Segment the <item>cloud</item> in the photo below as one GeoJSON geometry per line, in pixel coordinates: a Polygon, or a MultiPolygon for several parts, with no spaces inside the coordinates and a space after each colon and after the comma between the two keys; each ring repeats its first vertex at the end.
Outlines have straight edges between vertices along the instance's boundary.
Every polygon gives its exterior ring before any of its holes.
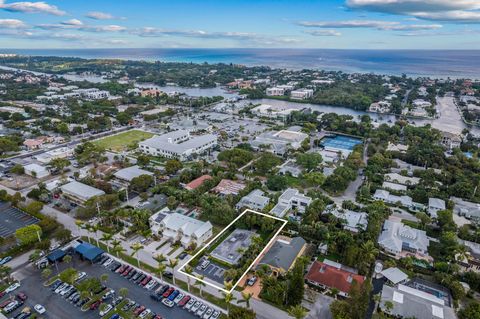
{"type": "Polygon", "coordinates": [[[109,13],[102,12],[96,11],[91,11],[86,14],[86,17],[97,20],[105,20],[114,19],[114,16],[109,13]]]}
{"type": "Polygon", "coordinates": [[[27,26],[23,21],[16,19],[0,19],[0,28],[3,29],[22,29],[27,27],[27,26]]]}
{"type": "Polygon", "coordinates": [[[122,26],[116,25],[91,25],[83,24],[80,20],[74,19],[70,19],[72,20],[65,21],[59,24],[41,24],[36,26],[37,28],[45,30],[75,30],[89,32],[122,32],[127,30],[127,28],[122,26]]]}
{"type": "Polygon", "coordinates": [[[68,20],[60,23],[63,25],[79,26],[83,25],[83,22],[77,19],[72,19],[68,20]]]}
{"type": "Polygon", "coordinates": [[[61,16],[66,14],[66,12],[61,10],[55,5],[50,5],[45,2],[23,2],[5,3],[2,1],[0,1],[0,8],[11,12],[34,13],[39,13],[50,14],[54,15],[61,16]]]}
{"type": "Polygon", "coordinates": [[[476,0],[347,0],[346,4],[348,8],[400,15],[406,15],[421,19],[461,23],[480,23],[480,12],[476,11],[480,9],[480,1],[476,0]]]}
{"type": "Polygon", "coordinates": [[[343,34],[335,30],[328,29],[324,30],[310,30],[304,31],[304,32],[314,36],[340,36],[343,34]]]}
{"type": "Polygon", "coordinates": [[[297,23],[298,25],[306,27],[323,28],[367,28],[380,30],[393,31],[422,30],[432,30],[442,28],[442,25],[436,24],[402,24],[398,22],[393,21],[371,20],[347,20],[343,21],[302,21],[297,23]]]}

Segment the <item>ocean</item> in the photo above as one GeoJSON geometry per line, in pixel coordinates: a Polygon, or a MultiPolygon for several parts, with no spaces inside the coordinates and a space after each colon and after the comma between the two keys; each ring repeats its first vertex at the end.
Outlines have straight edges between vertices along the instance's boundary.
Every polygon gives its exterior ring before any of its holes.
{"type": "Polygon", "coordinates": [[[425,76],[435,78],[480,78],[480,50],[349,50],[327,49],[154,49],[143,48],[139,49],[3,49],[0,53],[15,53],[25,55],[78,57],[83,58],[110,58],[174,62],[213,63],[230,63],[251,66],[266,65],[274,68],[299,69],[316,69],[336,71],[384,74],[389,75],[398,75],[405,74],[412,77],[418,77],[425,76]]]}

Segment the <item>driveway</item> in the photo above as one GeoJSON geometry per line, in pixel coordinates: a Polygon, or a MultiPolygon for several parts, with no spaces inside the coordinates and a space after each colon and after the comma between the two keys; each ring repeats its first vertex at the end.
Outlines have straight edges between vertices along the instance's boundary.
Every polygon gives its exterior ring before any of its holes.
{"type": "Polygon", "coordinates": [[[332,297],[326,296],[322,294],[318,293],[314,304],[311,304],[304,302],[304,306],[308,309],[310,309],[309,313],[305,319],[334,319],[330,310],[330,305],[334,300],[332,297]]]}

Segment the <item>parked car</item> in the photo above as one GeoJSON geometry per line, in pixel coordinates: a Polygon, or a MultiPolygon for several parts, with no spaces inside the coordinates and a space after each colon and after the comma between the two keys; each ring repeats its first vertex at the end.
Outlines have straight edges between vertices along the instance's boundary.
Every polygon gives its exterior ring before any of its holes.
{"type": "Polygon", "coordinates": [[[137,316],[144,311],[146,307],[142,305],[142,306],[137,307],[134,311],[134,315],[137,316]]]}
{"type": "Polygon", "coordinates": [[[201,264],[201,269],[205,269],[210,265],[210,261],[208,260],[204,260],[201,264]]]}
{"type": "Polygon", "coordinates": [[[182,307],[186,306],[186,304],[190,301],[191,297],[187,295],[188,296],[184,296],[180,301],[179,303],[178,301],[178,306],[182,307]]]}
{"type": "Polygon", "coordinates": [[[16,295],[17,299],[21,300],[19,301],[24,301],[28,298],[26,294],[23,292],[21,292],[16,295]]]}
{"type": "Polygon", "coordinates": [[[194,305],[189,309],[189,311],[194,313],[201,307],[202,303],[200,301],[196,301],[194,305]]]}
{"type": "Polygon", "coordinates": [[[101,300],[98,300],[96,301],[90,305],[90,310],[96,310],[102,302],[101,300]]]}
{"type": "Polygon", "coordinates": [[[173,291],[168,297],[168,299],[170,299],[172,301],[174,301],[176,297],[179,293],[179,291],[177,290],[173,291]]]}
{"type": "Polygon", "coordinates": [[[207,308],[206,312],[203,314],[202,318],[205,319],[209,319],[213,312],[213,309],[211,308],[207,308]]]}
{"type": "Polygon", "coordinates": [[[127,311],[132,308],[135,304],[135,302],[131,300],[130,299],[127,303],[127,304],[124,305],[121,310],[125,312],[126,311],[127,311]]]}
{"type": "Polygon", "coordinates": [[[167,271],[163,273],[163,276],[167,278],[172,279],[173,277],[173,276],[172,272],[168,271],[167,271]]]}
{"type": "Polygon", "coordinates": [[[177,304],[182,300],[185,295],[182,293],[178,293],[178,294],[173,301],[174,301],[175,304],[177,304]]]}
{"type": "Polygon", "coordinates": [[[75,281],[78,282],[79,282],[84,279],[87,275],[87,273],[85,272],[80,272],[76,277],[75,281]]]}
{"type": "Polygon", "coordinates": [[[162,294],[166,291],[168,290],[169,286],[168,284],[164,284],[166,285],[163,285],[159,288],[156,290],[157,295],[158,294],[162,294]]]}
{"type": "Polygon", "coordinates": [[[16,309],[21,306],[22,303],[19,301],[16,300],[11,302],[2,310],[6,313],[9,313],[14,311],[16,309]]]}
{"type": "Polygon", "coordinates": [[[111,289],[103,295],[102,298],[103,301],[107,300],[109,298],[113,297],[115,293],[115,290],[111,289]]]}
{"type": "Polygon", "coordinates": [[[145,287],[147,290],[151,290],[155,288],[156,285],[157,287],[158,282],[156,280],[152,279],[145,285],[145,287]]]}
{"type": "Polygon", "coordinates": [[[162,299],[162,295],[158,293],[152,293],[151,295],[150,293],[150,298],[156,301],[161,301],[162,299]]]}
{"type": "Polygon", "coordinates": [[[147,317],[151,312],[151,310],[149,309],[144,310],[141,314],[140,312],[139,318],[141,318],[142,319],[147,317]]]}
{"type": "Polygon", "coordinates": [[[151,276],[147,276],[141,281],[140,285],[142,286],[145,286],[152,278],[151,276]]]}
{"type": "Polygon", "coordinates": [[[37,313],[42,314],[44,314],[46,311],[45,307],[40,304],[36,304],[34,307],[34,309],[37,313]]]}
{"type": "Polygon", "coordinates": [[[209,318],[212,319],[218,319],[220,315],[220,312],[216,310],[215,310],[211,317],[209,318]]]}
{"type": "Polygon", "coordinates": [[[117,319],[121,318],[119,314],[114,314],[109,318],[112,319],[117,319]]]}
{"type": "Polygon", "coordinates": [[[7,256],[0,260],[0,265],[4,265],[5,264],[13,259],[11,256],[7,256]]]}
{"type": "Polygon", "coordinates": [[[186,304],[184,308],[184,309],[189,310],[190,310],[195,303],[196,303],[196,299],[192,298],[191,298],[186,304]]]}
{"type": "Polygon", "coordinates": [[[188,254],[186,252],[182,252],[184,253],[182,253],[177,257],[181,260],[183,260],[188,254]]]}
{"type": "Polygon", "coordinates": [[[252,277],[248,279],[247,284],[248,286],[252,286],[256,283],[257,279],[257,277],[256,276],[252,276],[252,277]]]}
{"type": "Polygon", "coordinates": [[[172,287],[168,288],[163,294],[163,297],[166,298],[167,298],[173,293],[175,289],[172,287]]]}
{"type": "Polygon", "coordinates": [[[107,304],[103,310],[99,312],[99,314],[102,318],[104,316],[113,309],[113,306],[111,304],[107,304]]]}
{"type": "Polygon", "coordinates": [[[9,293],[17,289],[21,286],[19,282],[17,282],[13,284],[6,288],[5,291],[7,293],[9,293]]]}
{"type": "Polygon", "coordinates": [[[170,308],[172,308],[174,305],[173,301],[172,301],[168,299],[163,299],[162,302],[164,305],[170,308]]]}
{"type": "Polygon", "coordinates": [[[202,317],[205,312],[206,312],[207,308],[207,306],[203,304],[202,304],[200,308],[196,311],[196,315],[200,317],[202,317]]]}

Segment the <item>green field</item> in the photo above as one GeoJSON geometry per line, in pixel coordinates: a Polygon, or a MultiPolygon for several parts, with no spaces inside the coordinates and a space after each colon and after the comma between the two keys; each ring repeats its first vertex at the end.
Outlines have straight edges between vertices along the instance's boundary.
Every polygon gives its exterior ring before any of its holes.
{"type": "Polygon", "coordinates": [[[94,141],[94,145],[95,144],[102,148],[117,152],[134,149],[137,147],[139,142],[149,138],[153,136],[154,134],[148,132],[137,130],[131,130],[129,131],[107,137],[94,141]]]}

